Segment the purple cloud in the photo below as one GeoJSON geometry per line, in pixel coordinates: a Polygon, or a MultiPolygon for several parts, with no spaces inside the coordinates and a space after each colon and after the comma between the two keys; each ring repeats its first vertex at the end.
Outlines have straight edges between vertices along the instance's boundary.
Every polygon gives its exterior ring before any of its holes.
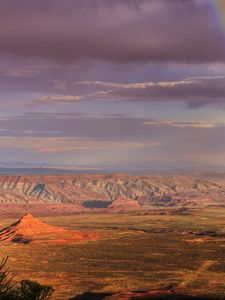
{"type": "Polygon", "coordinates": [[[69,0],[65,1],[59,0],[24,0],[20,1],[14,0],[2,0],[0,4],[0,53],[20,57],[34,57],[70,63],[85,58],[122,62],[149,61],[211,62],[218,61],[225,61],[224,41],[216,27],[205,2],[194,0],[185,1],[179,0],[80,0],[73,1],[69,0]]]}
{"type": "Polygon", "coordinates": [[[93,81],[75,82],[75,87],[80,88],[89,89],[88,93],[84,94],[62,95],[64,94],[43,96],[38,101],[38,103],[52,103],[59,102],[64,103],[77,102],[91,100],[126,101],[147,101],[151,102],[164,101],[176,101],[187,104],[191,108],[198,107],[204,105],[225,105],[225,77],[221,76],[215,77],[195,77],[177,81],[163,82],[150,82],[128,83],[129,84],[108,82],[93,81]],[[89,91],[93,90],[93,92],[89,91]]]}

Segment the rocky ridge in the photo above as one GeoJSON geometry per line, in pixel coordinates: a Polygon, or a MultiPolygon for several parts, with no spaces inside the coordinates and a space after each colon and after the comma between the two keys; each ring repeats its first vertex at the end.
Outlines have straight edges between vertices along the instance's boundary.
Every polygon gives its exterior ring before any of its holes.
{"type": "Polygon", "coordinates": [[[116,174],[112,175],[67,175],[21,176],[0,176],[0,203],[5,204],[37,204],[41,203],[52,204],[68,204],[75,205],[82,208],[85,201],[104,201],[110,203],[109,208],[115,207],[119,201],[121,206],[122,199],[126,200],[127,204],[136,207],[135,203],[140,206],[144,205],[159,206],[171,206],[180,205],[184,206],[193,205],[203,205],[208,204],[217,205],[221,205],[225,204],[225,183],[223,180],[209,179],[204,179],[199,177],[187,176],[133,176],[121,174],[116,174]]]}

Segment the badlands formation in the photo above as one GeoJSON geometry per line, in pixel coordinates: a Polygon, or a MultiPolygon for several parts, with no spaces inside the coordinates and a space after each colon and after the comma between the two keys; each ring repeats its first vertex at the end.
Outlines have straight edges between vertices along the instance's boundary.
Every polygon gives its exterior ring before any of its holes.
{"type": "Polygon", "coordinates": [[[123,174],[106,175],[106,174],[99,175],[56,175],[14,176],[0,176],[0,203],[8,205],[15,204],[21,204],[28,205],[32,204],[59,205],[71,205],[79,209],[102,208],[110,210],[136,208],[143,206],[169,206],[223,205],[225,202],[225,182],[224,178],[210,178],[192,175],[162,176],[154,175],[156,176],[134,176],[123,174]]]}

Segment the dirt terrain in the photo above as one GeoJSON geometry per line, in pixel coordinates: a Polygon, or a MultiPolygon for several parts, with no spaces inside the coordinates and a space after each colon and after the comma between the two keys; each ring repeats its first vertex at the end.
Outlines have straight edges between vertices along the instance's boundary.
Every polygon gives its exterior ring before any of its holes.
{"type": "MultiPolygon", "coordinates": [[[[54,287],[55,291],[53,295],[53,300],[68,299],[104,299],[108,294],[109,299],[125,299],[118,296],[127,296],[127,292],[142,296],[151,291],[158,291],[163,292],[172,290],[182,295],[189,295],[189,297],[180,299],[196,299],[201,296],[199,299],[225,297],[225,258],[224,254],[225,242],[223,235],[225,230],[225,209],[220,207],[212,207],[208,208],[192,208],[185,214],[179,214],[176,208],[165,208],[162,215],[162,210],[136,211],[116,213],[79,213],[68,215],[44,216],[40,217],[36,215],[40,221],[54,227],[60,226],[67,230],[76,231],[90,231],[103,238],[76,243],[56,244],[49,242],[48,237],[45,243],[0,243],[0,249],[1,257],[9,256],[8,265],[17,280],[29,278],[54,287]]],[[[1,218],[2,228],[15,223],[18,218],[1,218]]],[[[171,296],[161,299],[178,299],[171,296]]]]}
{"type": "Polygon", "coordinates": [[[225,258],[224,254],[225,242],[225,182],[223,177],[203,177],[199,175],[143,176],[134,176],[121,174],[107,175],[71,175],[17,176],[0,177],[0,248],[1,258],[9,256],[9,266],[17,281],[27,278],[52,285],[55,290],[53,300],[68,299],[147,299],[155,299],[159,296],[163,299],[179,299],[177,295],[183,295],[183,299],[197,299],[196,297],[225,298],[225,258]]]}

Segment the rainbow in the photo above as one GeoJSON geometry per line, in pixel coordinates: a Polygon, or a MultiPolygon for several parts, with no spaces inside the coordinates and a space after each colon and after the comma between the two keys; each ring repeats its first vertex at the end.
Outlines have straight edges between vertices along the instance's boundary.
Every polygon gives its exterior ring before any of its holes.
{"type": "Polygon", "coordinates": [[[218,25],[219,26],[220,26],[221,31],[223,28],[223,33],[225,29],[225,0],[208,0],[208,3],[211,11],[212,11],[216,18],[218,25]]]}

